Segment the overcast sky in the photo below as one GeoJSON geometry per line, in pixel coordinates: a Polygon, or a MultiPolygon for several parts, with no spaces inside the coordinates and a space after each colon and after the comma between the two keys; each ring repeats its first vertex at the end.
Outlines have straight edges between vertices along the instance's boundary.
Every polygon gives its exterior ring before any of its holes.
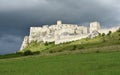
{"type": "Polygon", "coordinates": [[[65,23],[72,23],[85,25],[89,25],[89,23],[94,21],[98,21],[101,23],[102,27],[109,27],[114,26],[120,24],[120,0],[0,0],[0,54],[14,52],[20,48],[23,38],[25,35],[29,35],[29,27],[32,26],[39,26],[45,24],[55,24],[57,20],[62,20],[64,24],[65,23]]]}

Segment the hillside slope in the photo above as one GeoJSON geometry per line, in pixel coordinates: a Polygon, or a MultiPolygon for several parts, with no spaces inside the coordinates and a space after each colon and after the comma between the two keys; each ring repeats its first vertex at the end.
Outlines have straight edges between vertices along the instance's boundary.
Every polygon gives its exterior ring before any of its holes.
{"type": "Polygon", "coordinates": [[[74,54],[66,55],[48,56],[32,56],[20,58],[10,59],[4,59],[0,60],[0,75],[120,75],[120,52],[114,52],[110,53],[99,53],[81,54],[74,54]]]}
{"type": "Polygon", "coordinates": [[[18,57],[14,58],[0,59],[0,75],[120,75],[120,70],[119,72],[120,66],[120,32],[116,32],[111,34],[104,36],[106,35],[101,35],[92,39],[88,39],[88,38],[76,41],[58,45],[54,45],[53,43],[42,43],[32,42],[29,46],[24,49],[24,51],[28,50],[35,51],[39,51],[43,52],[39,55],[26,56],[18,57]],[[48,54],[47,56],[41,55],[45,53],[45,54],[49,53],[48,54]],[[90,52],[92,53],[89,53],[90,52]],[[54,53],[56,54],[53,54],[54,53]],[[83,54],[84,53],[86,54],[83,54]]]}
{"type": "Polygon", "coordinates": [[[87,50],[96,48],[101,49],[103,48],[103,51],[105,47],[108,47],[108,49],[113,49],[111,50],[116,49],[118,49],[115,47],[119,47],[120,43],[120,32],[113,32],[115,33],[111,33],[106,35],[102,34],[96,37],[91,39],[89,38],[87,38],[80,40],[67,43],[56,45],[53,43],[41,43],[43,42],[39,43],[35,42],[35,41],[29,44],[23,51],[30,50],[34,52],[35,51],[40,51],[46,53],[44,52],[51,53],[60,52],[67,51],[82,50],[86,50],[87,48],[87,50]]]}

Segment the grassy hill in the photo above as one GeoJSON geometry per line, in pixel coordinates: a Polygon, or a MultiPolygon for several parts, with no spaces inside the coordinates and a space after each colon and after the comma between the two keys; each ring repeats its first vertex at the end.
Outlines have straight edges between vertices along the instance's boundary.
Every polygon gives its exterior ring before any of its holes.
{"type": "Polygon", "coordinates": [[[71,42],[61,44],[57,45],[56,46],[53,42],[51,43],[35,42],[37,41],[31,42],[21,53],[21,51],[16,53],[4,55],[0,55],[0,59],[13,58],[19,57],[23,57],[27,55],[36,55],[40,54],[41,56],[52,55],[67,54],[83,53],[92,53],[107,52],[114,52],[118,51],[116,52],[120,51],[120,29],[119,31],[105,35],[101,34],[100,35],[96,37],[91,39],[89,38],[87,38],[71,42]]]}
{"type": "Polygon", "coordinates": [[[65,55],[47,56],[31,56],[19,58],[9,59],[1,59],[0,62],[0,75],[120,75],[120,52],[114,52],[110,53],[99,53],[81,54],[75,54],[65,55]]]}
{"type": "Polygon", "coordinates": [[[107,47],[112,50],[117,49],[116,47],[119,47],[120,50],[120,47],[117,45],[120,45],[120,32],[114,32],[116,33],[107,34],[109,35],[104,35],[102,34],[94,38],[90,39],[91,38],[86,38],[84,39],[71,42],[62,44],[56,45],[53,43],[44,43],[40,42],[42,43],[38,42],[40,43],[35,42],[35,41],[30,43],[23,51],[30,50],[34,52],[35,51],[41,51],[43,53],[53,53],[66,51],[70,51],[81,50],[81,51],[83,50],[87,50],[97,48],[97,50],[99,49],[106,50],[103,48],[107,47]]]}
{"type": "Polygon", "coordinates": [[[9,54],[4,56],[0,56],[0,75],[120,75],[120,36],[120,32],[116,32],[111,34],[105,35],[101,35],[92,39],[90,39],[88,38],[72,42],[56,45],[53,44],[55,43],[45,43],[45,44],[41,42],[41,43],[34,42],[30,43],[28,47],[27,47],[22,51],[25,51],[30,50],[34,52],[37,51],[41,51],[41,53],[40,55],[24,56],[20,53],[14,54],[9,54]],[[8,59],[5,59],[6,58],[8,59]]]}

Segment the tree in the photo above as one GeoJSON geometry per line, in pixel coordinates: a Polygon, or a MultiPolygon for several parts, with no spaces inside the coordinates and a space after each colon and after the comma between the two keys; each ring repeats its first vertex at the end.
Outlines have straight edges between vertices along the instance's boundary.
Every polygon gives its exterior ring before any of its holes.
{"type": "Polygon", "coordinates": [[[30,51],[32,50],[26,50],[24,53],[25,56],[32,55],[34,54],[30,51]]]}
{"type": "Polygon", "coordinates": [[[105,33],[102,33],[103,38],[105,35],[105,33]]]}
{"type": "Polygon", "coordinates": [[[40,51],[36,51],[32,53],[35,55],[39,55],[40,53],[40,51]]]}
{"type": "Polygon", "coordinates": [[[102,38],[103,42],[106,42],[105,33],[102,33],[102,38]]]}
{"type": "Polygon", "coordinates": [[[76,50],[77,46],[75,45],[74,44],[72,50],[76,50]]]}
{"type": "Polygon", "coordinates": [[[120,34],[117,35],[120,36],[120,34]]]}
{"type": "Polygon", "coordinates": [[[112,31],[109,31],[107,35],[111,35],[112,31]]]}
{"type": "Polygon", "coordinates": [[[100,36],[103,34],[99,33],[99,37],[100,36]]]}
{"type": "Polygon", "coordinates": [[[48,42],[45,42],[44,45],[47,46],[48,46],[48,42]]]}

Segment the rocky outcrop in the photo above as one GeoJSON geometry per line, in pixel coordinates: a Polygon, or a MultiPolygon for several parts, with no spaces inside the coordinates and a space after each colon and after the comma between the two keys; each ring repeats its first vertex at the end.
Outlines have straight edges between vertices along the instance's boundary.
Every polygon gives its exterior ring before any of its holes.
{"type": "Polygon", "coordinates": [[[26,47],[28,46],[29,42],[29,36],[25,36],[21,46],[20,50],[22,50],[26,47]]]}
{"type": "Polygon", "coordinates": [[[88,36],[88,38],[93,38],[99,35],[99,32],[98,31],[95,31],[91,32],[88,36]]]}

